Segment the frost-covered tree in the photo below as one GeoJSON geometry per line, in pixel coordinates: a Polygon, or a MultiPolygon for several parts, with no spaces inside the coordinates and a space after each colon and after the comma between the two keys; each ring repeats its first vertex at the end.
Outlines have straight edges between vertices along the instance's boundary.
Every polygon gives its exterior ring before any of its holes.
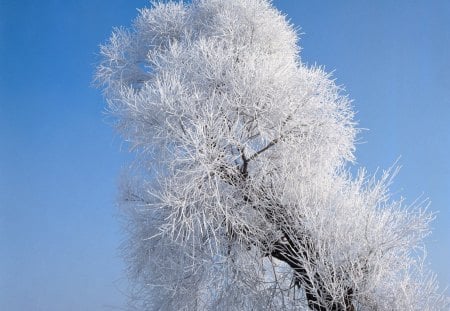
{"type": "Polygon", "coordinates": [[[423,239],[429,232],[428,225],[432,217],[426,210],[427,202],[410,206],[390,198],[388,190],[392,171],[377,178],[366,177],[363,169],[356,177],[348,172],[352,163],[356,130],[349,100],[321,68],[305,66],[300,59],[296,31],[268,0],[195,0],[190,3],[175,2],[154,3],[151,8],[141,10],[131,29],[115,29],[108,43],[100,48],[103,59],[97,70],[97,79],[103,85],[110,112],[115,116],[117,128],[138,156],[122,190],[122,205],[126,213],[126,225],[129,235],[124,247],[130,276],[137,286],[134,301],[141,310],[164,310],[448,310],[448,299],[440,294],[435,278],[423,265],[423,239]]]}

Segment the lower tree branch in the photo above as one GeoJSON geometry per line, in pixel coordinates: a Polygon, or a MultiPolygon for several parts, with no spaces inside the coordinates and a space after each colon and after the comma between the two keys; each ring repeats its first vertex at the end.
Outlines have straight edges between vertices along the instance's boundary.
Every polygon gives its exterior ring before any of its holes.
{"type": "Polygon", "coordinates": [[[353,289],[348,289],[343,302],[334,302],[332,296],[327,290],[323,281],[319,274],[316,271],[312,277],[305,267],[305,263],[308,263],[308,266],[314,266],[313,259],[307,254],[311,253],[307,251],[299,251],[289,237],[285,235],[280,241],[275,242],[273,249],[270,253],[271,256],[289,265],[294,270],[294,282],[296,286],[304,289],[309,308],[315,311],[355,311],[352,301],[353,289]]]}
{"type": "MultiPolygon", "coordinates": [[[[306,268],[315,266],[315,259],[310,255],[315,253],[314,246],[309,238],[304,234],[300,237],[294,235],[298,235],[287,222],[285,217],[281,214],[284,209],[280,202],[273,202],[269,196],[265,196],[267,201],[266,206],[252,206],[263,211],[265,218],[284,234],[279,240],[273,242],[267,241],[260,241],[259,246],[267,249],[261,249],[263,253],[284,262],[292,268],[294,272],[294,282],[295,286],[304,290],[309,308],[314,311],[355,311],[353,301],[354,289],[348,288],[342,301],[336,301],[328,290],[324,281],[318,272],[312,273],[306,268]]],[[[249,190],[244,184],[248,178],[248,167],[249,163],[252,158],[246,158],[242,152],[243,165],[233,173],[224,167],[221,168],[221,177],[230,185],[249,190]],[[237,177],[234,173],[239,172],[237,177]]],[[[243,193],[244,201],[251,204],[252,200],[249,194],[243,193]]],[[[267,193],[267,191],[257,191],[260,193],[267,193]]]]}

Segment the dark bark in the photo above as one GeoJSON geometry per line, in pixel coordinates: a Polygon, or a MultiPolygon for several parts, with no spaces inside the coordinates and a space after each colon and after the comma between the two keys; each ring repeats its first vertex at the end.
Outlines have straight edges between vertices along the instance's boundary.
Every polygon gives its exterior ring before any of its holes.
{"type": "Polygon", "coordinates": [[[328,292],[324,286],[324,283],[317,271],[312,277],[305,268],[304,264],[306,261],[310,267],[314,265],[313,259],[309,255],[310,252],[305,250],[303,251],[298,250],[295,245],[289,237],[285,235],[281,241],[277,241],[273,246],[273,249],[270,253],[271,256],[289,265],[294,270],[294,276],[295,286],[304,289],[309,308],[315,311],[355,311],[352,301],[353,289],[348,289],[343,303],[337,302],[333,302],[332,296],[328,292]]]}
{"type": "MultiPolygon", "coordinates": [[[[288,221],[289,217],[282,212],[286,210],[280,202],[273,202],[273,197],[265,196],[266,200],[264,207],[260,207],[264,212],[266,219],[277,227],[277,229],[284,234],[280,239],[269,244],[267,254],[288,264],[294,271],[294,285],[304,289],[308,304],[311,310],[316,311],[355,311],[352,302],[353,290],[349,288],[342,302],[333,302],[333,298],[326,288],[324,281],[318,272],[311,275],[312,271],[307,271],[306,266],[310,268],[316,265],[315,261],[318,255],[313,242],[306,232],[300,232],[288,221]]],[[[264,193],[270,193],[270,189],[265,189],[264,193]]]]}

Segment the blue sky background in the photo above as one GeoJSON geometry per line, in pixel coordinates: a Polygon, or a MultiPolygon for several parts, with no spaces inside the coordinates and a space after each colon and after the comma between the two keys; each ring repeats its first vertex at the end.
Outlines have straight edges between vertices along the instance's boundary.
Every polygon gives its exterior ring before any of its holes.
{"type": "MultiPolygon", "coordinates": [[[[129,25],[138,8],[148,4],[143,0],[41,0],[0,0],[0,310],[16,311],[23,310],[116,310],[123,306],[126,284],[117,248],[122,238],[114,204],[118,176],[128,157],[120,141],[105,120],[103,100],[99,91],[90,86],[95,65],[98,60],[98,45],[107,39],[113,26],[129,25]]],[[[328,71],[334,70],[338,83],[344,85],[354,104],[360,127],[371,129],[360,134],[361,142],[357,150],[358,163],[373,173],[377,167],[389,168],[400,155],[401,172],[392,189],[412,201],[421,194],[432,199],[431,210],[440,212],[433,224],[434,234],[428,239],[429,261],[443,285],[450,285],[450,96],[450,2],[446,0],[424,1],[399,0],[395,1],[350,0],[346,1],[277,1],[273,4],[289,15],[293,23],[302,28],[303,62],[324,65],[328,71]]]]}

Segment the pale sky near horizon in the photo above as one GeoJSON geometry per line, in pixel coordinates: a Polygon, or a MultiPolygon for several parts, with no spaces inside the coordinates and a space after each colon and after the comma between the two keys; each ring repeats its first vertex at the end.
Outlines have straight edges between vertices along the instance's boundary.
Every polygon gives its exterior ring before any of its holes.
{"type": "MultiPolygon", "coordinates": [[[[98,45],[106,41],[113,26],[129,26],[138,9],[149,4],[143,0],[53,0],[31,1],[0,0],[0,185],[0,310],[16,311],[103,310],[120,310],[126,298],[124,268],[118,250],[122,237],[115,202],[118,177],[128,158],[120,139],[107,124],[101,92],[91,86],[93,72],[98,59],[98,45]]],[[[450,44],[450,1],[386,0],[303,1],[275,0],[274,5],[288,15],[292,23],[301,28],[302,59],[305,63],[322,65],[331,72],[352,99],[359,127],[370,129],[362,131],[356,153],[358,165],[364,166],[373,174],[377,168],[389,168],[398,158],[402,169],[392,188],[396,195],[404,195],[409,203],[419,196],[429,197],[432,203],[430,209],[437,213],[432,236],[427,239],[428,261],[444,287],[450,285],[450,44]]]]}

